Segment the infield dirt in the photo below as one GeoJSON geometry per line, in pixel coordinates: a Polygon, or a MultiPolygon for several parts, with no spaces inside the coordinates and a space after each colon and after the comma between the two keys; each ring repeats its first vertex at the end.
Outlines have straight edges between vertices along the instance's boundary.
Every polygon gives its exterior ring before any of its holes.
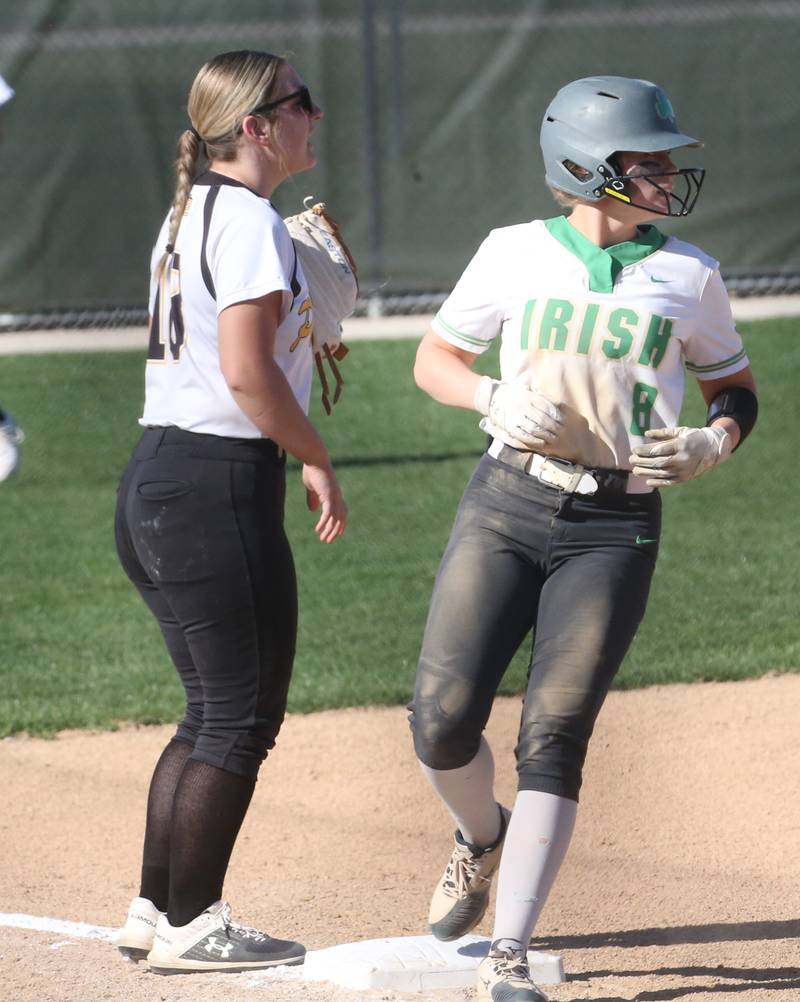
{"type": "MultiPolygon", "coordinates": [[[[590,749],[575,839],[537,931],[536,948],[562,954],[569,981],[547,989],[554,1002],[794,1002],[800,995],[800,675],[786,674],[749,682],[664,687],[610,694],[590,749]]],[[[327,712],[287,718],[277,748],[266,764],[232,860],[226,891],[237,919],[275,934],[302,940],[310,950],[353,940],[425,933],[428,898],[450,852],[452,824],[417,770],[403,708],[327,712]]],[[[148,776],[172,728],[126,727],[114,733],[65,733],[52,740],[13,738],[0,742],[3,803],[0,812],[0,910],[109,926],[120,924],[136,887],[148,776]]],[[[474,998],[472,989],[420,993],[369,992],[251,975],[160,977],[122,961],[107,943],[0,927],[0,998],[15,1002],[293,1002],[454,1001],[474,998]]],[[[496,757],[498,797],[510,806],[514,797],[513,745],[520,708],[519,699],[498,700],[487,733],[496,757]]],[[[490,918],[476,931],[491,934],[490,918]]]]}

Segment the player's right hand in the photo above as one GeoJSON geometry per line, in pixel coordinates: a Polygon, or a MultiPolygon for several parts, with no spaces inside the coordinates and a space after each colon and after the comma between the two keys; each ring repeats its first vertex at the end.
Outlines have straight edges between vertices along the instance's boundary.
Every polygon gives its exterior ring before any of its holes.
{"type": "Polygon", "coordinates": [[[519,447],[533,450],[542,448],[552,442],[563,427],[563,420],[559,407],[547,397],[523,382],[507,383],[498,381],[493,388],[489,402],[487,416],[496,429],[504,431],[515,440],[519,447]]]}
{"type": "Polygon", "coordinates": [[[313,512],[320,511],[319,518],[314,530],[322,543],[331,543],[343,535],[347,523],[348,511],[333,468],[329,465],[323,466],[303,464],[302,479],[306,489],[308,509],[313,512]]]}

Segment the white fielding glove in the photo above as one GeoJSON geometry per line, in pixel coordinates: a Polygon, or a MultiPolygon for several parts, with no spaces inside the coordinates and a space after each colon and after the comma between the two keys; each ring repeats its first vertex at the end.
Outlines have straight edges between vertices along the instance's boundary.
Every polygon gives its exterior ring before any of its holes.
{"type": "Polygon", "coordinates": [[[504,432],[507,442],[517,448],[529,451],[542,448],[553,440],[564,424],[558,406],[546,397],[522,382],[508,383],[494,380],[485,375],[478,384],[474,399],[475,409],[488,418],[494,427],[504,432]]]}
{"type": "Polygon", "coordinates": [[[714,466],[728,458],[732,450],[732,441],[727,431],[718,426],[697,428],[683,426],[646,431],[645,435],[649,440],[654,440],[654,444],[642,444],[635,446],[629,460],[633,465],[632,474],[646,478],[647,485],[657,487],[672,485],[692,479],[706,472],[714,466]]]}

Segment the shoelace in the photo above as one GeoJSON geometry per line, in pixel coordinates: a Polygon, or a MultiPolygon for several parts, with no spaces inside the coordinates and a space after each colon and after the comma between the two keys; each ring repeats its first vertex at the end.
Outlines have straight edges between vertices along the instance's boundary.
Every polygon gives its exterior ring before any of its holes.
{"type": "Polygon", "coordinates": [[[265,941],[268,937],[254,928],[241,926],[233,922],[230,917],[231,913],[230,906],[226,904],[221,912],[221,918],[227,934],[232,931],[238,934],[243,938],[258,941],[265,941]]]}
{"type": "Polygon", "coordinates": [[[444,881],[443,888],[448,895],[459,898],[465,895],[470,889],[470,885],[476,878],[488,883],[488,878],[477,873],[480,863],[480,857],[475,857],[467,847],[456,846],[447,868],[444,881]]]}
{"type": "Polygon", "coordinates": [[[258,942],[262,941],[266,941],[268,937],[264,934],[253,928],[240,926],[232,923],[227,927],[236,932],[246,939],[252,939],[258,942]]]}
{"type": "Polygon", "coordinates": [[[510,951],[497,951],[490,954],[496,976],[501,976],[510,981],[518,981],[520,987],[530,987],[531,981],[529,968],[526,957],[517,954],[510,951]]]}

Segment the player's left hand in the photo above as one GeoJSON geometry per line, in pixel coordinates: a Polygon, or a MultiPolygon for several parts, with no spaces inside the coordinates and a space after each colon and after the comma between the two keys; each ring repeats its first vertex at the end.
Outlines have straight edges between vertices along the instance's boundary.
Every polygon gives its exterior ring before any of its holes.
{"type": "Polygon", "coordinates": [[[658,487],[674,485],[697,477],[728,457],[732,450],[732,439],[725,429],[718,425],[710,427],[696,428],[684,426],[649,430],[644,434],[653,444],[645,443],[635,446],[629,460],[633,465],[633,474],[645,478],[648,486],[658,487]]]}
{"type": "Polygon", "coordinates": [[[332,543],[343,535],[347,523],[348,511],[334,471],[330,465],[322,466],[304,464],[302,470],[302,478],[306,491],[307,505],[310,511],[320,513],[315,529],[320,541],[324,543],[332,543]]]}

